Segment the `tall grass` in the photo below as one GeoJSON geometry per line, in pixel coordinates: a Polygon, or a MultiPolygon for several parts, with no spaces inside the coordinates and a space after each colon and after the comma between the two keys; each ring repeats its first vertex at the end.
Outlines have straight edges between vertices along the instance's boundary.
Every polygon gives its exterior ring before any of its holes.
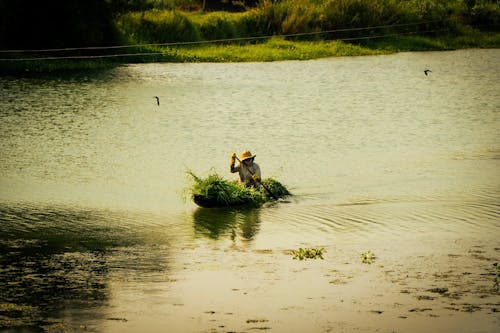
{"type": "Polygon", "coordinates": [[[213,12],[211,13],[194,15],[190,15],[190,18],[200,32],[202,39],[207,40],[227,39],[240,37],[245,35],[245,31],[241,29],[238,23],[241,14],[237,14],[224,12],[213,12]]]}
{"type": "Polygon", "coordinates": [[[133,12],[122,15],[117,22],[117,26],[122,35],[126,36],[126,41],[134,43],[143,42],[158,43],[183,42],[201,40],[201,35],[199,29],[185,13],[174,10],[153,10],[144,12],[133,12]]]}
{"type": "MultiPolygon", "coordinates": [[[[211,40],[216,39],[296,34],[345,29],[386,26],[383,30],[378,27],[376,33],[424,33],[445,31],[456,34],[463,32],[463,27],[473,24],[477,28],[498,31],[500,27],[500,8],[498,1],[476,0],[353,0],[285,0],[279,1],[261,0],[257,6],[242,13],[213,12],[209,13],[194,12],[190,13],[173,10],[158,10],[127,13],[118,18],[117,23],[123,35],[129,40],[149,43],[162,42],[211,40]],[[420,22],[423,24],[412,26],[400,26],[404,24],[420,22]]],[[[374,31],[360,30],[336,33],[301,36],[301,38],[326,39],[352,38],[374,34],[374,31]]]]}

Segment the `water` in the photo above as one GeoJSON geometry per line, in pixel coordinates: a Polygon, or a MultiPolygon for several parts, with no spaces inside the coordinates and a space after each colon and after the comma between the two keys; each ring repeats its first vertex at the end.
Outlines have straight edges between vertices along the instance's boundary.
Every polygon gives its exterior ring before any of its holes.
{"type": "MultiPolygon", "coordinates": [[[[83,330],[110,332],[138,331],[243,331],[259,328],[282,332],[302,331],[357,330],[380,328],[420,331],[427,319],[411,313],[373,321],[369,328],[354,325],[376,302],[365,304],[356,292],[368,286],[355,278],[369,273],[358,262],[359,253],[372,248],[384,262],[386,270],[371,278],[387,280],[390,271],[410,276],[415,265],[431,277],[450,269],[450,257],[458,262],[451,268],[470,271],[478,288],[459,289],[471,305],[477,303],[490,278],[493,263],[499,260],[500,204],[500,100],[498,93],[500,50],[463,50],[450,52],[407,53],[385,56],[336,58],[299,62],[212,64],[146,64],[125,66],[105,72],[54,77],[0,78],[0,274],[0,330],[66,331],[83,330]],[[184,190],[188,185],[187,168],[202,176],[213,170],[229,178],[229,155],[247,149],[256,155],[264,177],[274,176],[295,194],[289,202],[251,210],[206,210],[182,199],[184,190]],[[301,246],[323,246],[330,255],[326,260],[297,267],[288,252],[301,246]],[[332,291],[331,275],[338,274],[344,289],[332,291]],[[343,293],[342,304],[331,300],[343,293]]],[[[489,294],[477,315],[486,332],[499,327],[490,304],[500,304],[497,293],[489,294]]],[[[443,304],[437,328],[451,331],[468,321],[458,312],[447,313],[443,304]]],[[[398,292],[391,298],[389,288],[371,295],[387,294],[379,307],[413,303],[398,292]]],[[[411,294],[424,288],[418,279],[409,282],[411,294]]]]}

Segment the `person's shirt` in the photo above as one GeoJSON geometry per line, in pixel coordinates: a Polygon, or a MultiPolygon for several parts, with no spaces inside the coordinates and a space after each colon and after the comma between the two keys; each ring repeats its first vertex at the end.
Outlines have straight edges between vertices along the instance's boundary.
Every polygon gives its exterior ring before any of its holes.
{"type": "Polygon", "coordinates": [[[251,166],[247,166],[243,163],[241,163],[237,166],[231,166],[231,172],[233,173],[237,172],[239,173],[240,181],[244,183],[246,187],[254,186],[256,187],[260,185],[260,183],[255,183],[254,178],[253,180],[252,174],[256,174],[260,180],[261,178],[261,173],[260,168],[258,164],[254,162],[251,166]]]}

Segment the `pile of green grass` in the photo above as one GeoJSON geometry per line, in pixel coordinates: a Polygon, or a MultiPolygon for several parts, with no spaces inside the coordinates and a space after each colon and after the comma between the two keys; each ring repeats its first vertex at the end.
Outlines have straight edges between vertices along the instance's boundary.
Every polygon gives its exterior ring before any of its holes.
{"type": "MultiPolygon", "coordinates": [[[[187,189],[192,199],[199,205],[209,207],[242,206],[240,205],[259,206],[268,201],[273,199],[267,191],[263,188],[248,188],[239,182],[235,181],[230,181],[225,179],[216,173],[213,173],[202,179],[189,170],[187,175],[191,176],[192,181],[191,186],[187,189]]],[[[277,181],[271,178],[267,178],[262,181],[263,185],[267,187],[270,192],[277,198],[282,198],[291,194],[286,187],[277,181]]]]}
{"type": "Polygon", "coordinates": [[[282,184],[278,181],[272,178],[267,178],[262,180],[262,185],[260,191],[263,191],[267,198],[271,198],[269,192],[271,192],[274,197],[279,198],[283,198],[291,195],[291,194],[284,184],[282,184]],[[263,186],[268,189],[266,190],[262,190],[262,186],[263,186]]]}

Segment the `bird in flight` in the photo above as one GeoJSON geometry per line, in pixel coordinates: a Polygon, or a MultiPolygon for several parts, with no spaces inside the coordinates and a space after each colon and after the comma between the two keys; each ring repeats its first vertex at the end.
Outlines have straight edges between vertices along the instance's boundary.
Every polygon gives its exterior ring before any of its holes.
{"type": "Polygon", "coordinates": [[[424,70],[425,75],[427,76],[429,72],[433,72],[429,69],[425,69],[427,70],[424,70]]]}
{"type": "Polygon", "coordinates": [[[154,96],[154,99],[155,97],[157,101],[157,105],[160,106],[160,100],[158,96],[154,96]]]}

